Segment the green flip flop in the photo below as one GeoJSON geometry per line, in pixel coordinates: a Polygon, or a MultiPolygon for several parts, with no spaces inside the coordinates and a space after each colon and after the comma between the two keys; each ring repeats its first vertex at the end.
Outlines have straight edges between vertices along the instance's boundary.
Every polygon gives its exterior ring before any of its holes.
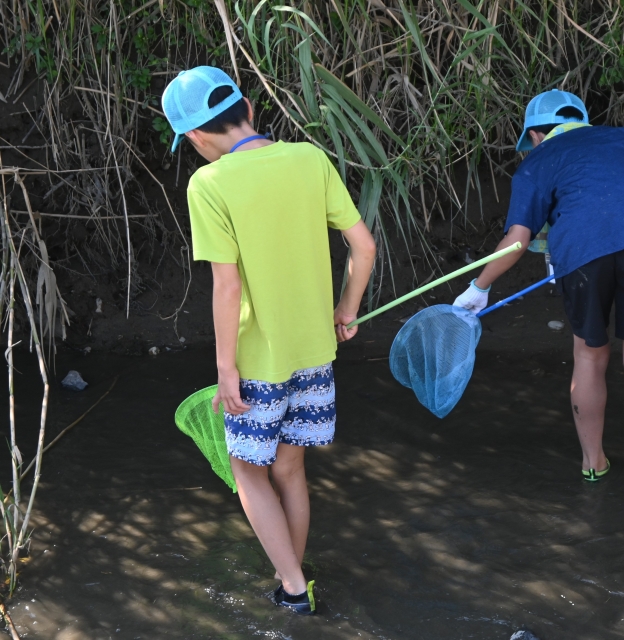
{"type": "Polygon", "coordinates": [[[610,463],[607,458],[607,467],[601,471],[597,471],[591,467],[589,470],[582,470],[583,479],[590,482],[596,482],[602,479],[610,470],[610,463]]]}

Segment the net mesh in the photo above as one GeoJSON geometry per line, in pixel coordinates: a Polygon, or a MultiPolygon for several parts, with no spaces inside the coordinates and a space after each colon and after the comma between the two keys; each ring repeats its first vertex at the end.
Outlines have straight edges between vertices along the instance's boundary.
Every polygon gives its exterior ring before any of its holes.
{"type": "Polygon", "coordinates": [[[217,391],[217,384],[198,391],[183,401],[176,411],[175,418],[176,425],[182,432],[191,437],[200,450],[209,462],[214,472],[235,492],[237,491],[235,481],[231,469],[230,461],[225,440],[225,429],[223,407],[219,407],[219,413],[215,414],[212,409],[212,401],[217,391]]]}
{"type": "Polygon", "coordinates": [[[481,335],[481,323],[473,313],[462,308],[449,305],[435,305],[419,312],[404,325],[393,342],[390,354],[390,366],[393,376],[403,385],[412,389],[420,402],[439,418],[445,417],[455,406],[461,397],[471,377],[475,359],[475,350],[481,335]]]}

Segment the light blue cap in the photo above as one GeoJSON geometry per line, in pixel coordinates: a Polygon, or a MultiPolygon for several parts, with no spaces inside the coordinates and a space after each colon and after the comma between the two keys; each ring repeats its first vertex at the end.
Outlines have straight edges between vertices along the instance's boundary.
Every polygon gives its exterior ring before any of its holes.
{"type": "Polygon", "coordinates": [[[533,98],[528,105],[525,114],[524,129],[516,147],[516,151],[531,151],[533,147],[528,133],[528,129],[542,125],[561,124],[569,122],[580,122],[588,124],[589,120],[587,111],[583,101],[574,94],[555,89],[542,93],[533,98]],[[561,110],[565,108],[573,108],[577,113],[573,115],[560,115],[561,110]]]}
{"type": "Polygon", "coordinates": [[[169,84],[162,95],[162,104],[164,112],[175,134],[171,152],[175,151],[183,135],[213,119],[218,115],[243,98],[241,91],[232,79],[220,69],[208,66],[201,66],[181,72],[169,84]],[[215,106],[209,109],[208,100],[214,89],[227,85],[233,89],[233,93],[215,106]]]}

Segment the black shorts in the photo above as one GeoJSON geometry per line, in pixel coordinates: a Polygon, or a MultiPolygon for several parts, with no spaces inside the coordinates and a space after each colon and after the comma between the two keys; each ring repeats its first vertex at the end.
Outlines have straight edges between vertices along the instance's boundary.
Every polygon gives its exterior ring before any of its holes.
{"type": "Polygon", "coordinates": [[[607,331],[612,306],[615,301],[615,334],[617,338],[624,339],[624,250],[601,257],[586,264],[556,281],[563,295],[565,311],[575,335],[585,340],[587,347],[601,347],[609,343],[607,331]]]}

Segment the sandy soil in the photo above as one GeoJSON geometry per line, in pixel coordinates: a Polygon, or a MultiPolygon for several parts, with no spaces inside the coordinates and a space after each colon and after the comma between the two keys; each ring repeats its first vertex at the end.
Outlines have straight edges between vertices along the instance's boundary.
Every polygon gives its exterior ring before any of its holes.
{"type": "MultiPolygon", "coordinates": [[[[442,421],[429,414],[391,375],[386,358],[401,317],[414,312],[422,300],[362,329],[357,338],[341,347],[336,365],[339,419],[336,444],[309,452],[307,461],[313,516],[305,571],[317,581],[320,616],[303,620],[275,608],[266,597],[275,586],[272,569],[247,524],[237,499],[211,470],[191,441],[174,427],[173,413],[184,396],[216,380],[213,350],[196,348],[162,353],[155,358],[96,353],[86,357],[66,348],[57,356],[48,440],[88,408],[120,376],[114,391],[47,455],[37,501],[31,557],[22,570],[20,587],[9,609],[22,637],[50,640],[159,639],[342,639],[504,640],[525,624],[543,640],[609,640],[624,637],[624,591],[622,485],[624,470],[624,434],[620,427],[624,404],[621,344],[615,345],[610,371],[605,447],[614,467],[609,477],[595,486],[581,481],[580,452],[570,415],[568,390],[571,367],[571,331],[551,332],[546,322],[564,318],[561,300],[544,289],[485,318],[473,379],[456,409],[442,421]],[[68,369],[78,369],[90,384],[84,393],[70,393],[57,385],[68,369]]],[[[32,357],[23,352],[18,359],[17,406],[26,458],[34,445],[40,387],[32,357]]],[[[0,482],[6,487],[8,467],[6,453],[1,451],[0,482]]],[[[541,278],[541,262],[529,260],[529,279],[541,278]]],[[[426,303],[449,302],[449,291],[440,289],[426,303]]],[[[510,292],[510,281],[501,280],[501,296],[510,292]]],[[[0,414],[7,416],[4,394],[0,414]]]]}

